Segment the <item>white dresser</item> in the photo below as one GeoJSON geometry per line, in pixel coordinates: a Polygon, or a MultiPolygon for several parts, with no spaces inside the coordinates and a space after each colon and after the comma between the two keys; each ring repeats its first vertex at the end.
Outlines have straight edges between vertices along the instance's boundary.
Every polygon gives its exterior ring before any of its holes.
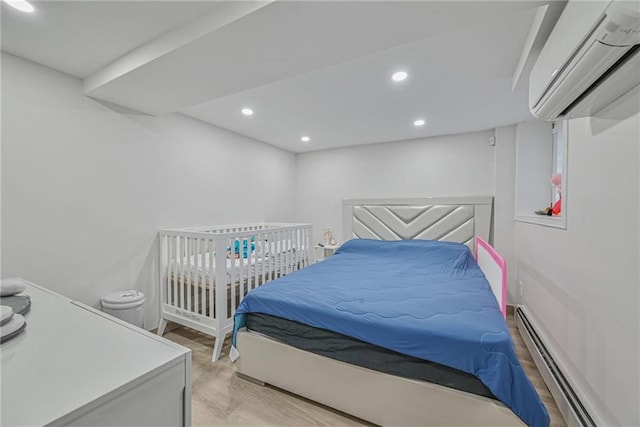
{"type": "Polygon", "coordinates": [[[25,280],[31,300],[31,311],[25,315],[27,325],[25,332],[0,346],[1,368],[1,405],[0,426],[80,425],[157,426],[189,426],[191,422],[191,350],[109,316],[85,305],[71,300],[25,280]]]}

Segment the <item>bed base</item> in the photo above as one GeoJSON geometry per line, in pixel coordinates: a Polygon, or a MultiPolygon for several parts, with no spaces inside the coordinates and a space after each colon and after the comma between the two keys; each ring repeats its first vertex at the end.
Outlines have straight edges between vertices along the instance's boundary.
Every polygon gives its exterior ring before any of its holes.
{"type": "Polygon", "coordinates": [[[523,426],[523,422],[509,409],[499,401],[427,382],[399,377],[352,365],[289,346],[259,334],[242,329],[237,333],[237,347],[241,356],[236,362],[238,374],[259,384],[267,383],[379,425],[436,426],[452,425],[465,426],[523,426]]]}
{"type": "Polygon", "coordinates": [[[161,309],[157,333],[163,335],[168,322],[172,321],[216,337],[211,361],[215,362],[219,359],[224,339],[233,329],[233,316],[241,300],[247,292],[277,278],[307,266],[313,261],[311,224],[261,223],[257,224],[231,225],[164,230],[160,231],[159,257],[161,309]],[[241,242],[239,251],[244,252],[245,241],[248,263],[244,263],[244,253],[239,253],[241,262],[236,262],[234,256],[236,241],[241,242]]]}

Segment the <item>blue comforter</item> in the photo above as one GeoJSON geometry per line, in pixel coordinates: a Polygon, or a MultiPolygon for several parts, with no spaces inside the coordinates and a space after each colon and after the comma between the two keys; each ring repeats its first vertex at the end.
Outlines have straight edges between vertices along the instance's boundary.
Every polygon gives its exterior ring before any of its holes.
{"type": "Polygon", "coordinates": [[[446,365],[475,375],[507,406],[530,426],[549,426],[549,415],[518,361],[508,329],[486,279],[466,246],[455,243],[420,240],[386,242],[374,240],[357,239],[345,243],[331,258],[264,285],[250,292],[241,303],[234,317],[234,345],[237,331],[246,324],[246,313],[257,312],[276,316],[347,335],[404,354],[446,365]]]}

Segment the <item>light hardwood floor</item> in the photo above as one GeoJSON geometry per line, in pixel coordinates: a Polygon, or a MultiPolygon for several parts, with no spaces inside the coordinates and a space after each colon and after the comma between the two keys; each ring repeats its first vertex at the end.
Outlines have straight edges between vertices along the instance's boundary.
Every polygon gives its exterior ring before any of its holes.
{"type": "MultiPolygon", "coordinates": [[[[193,355],[192,425],[204,426],[367,426],[371,424],[271,386],[262,387],[240,378],[235,374],[235,368],[228,358],[230,343],[230,338],[225,341],[220,361],[214,364],[210,361],[213,344],[213,338],[185,327],[170,327],[164,337],[192,349],[193,355]]],[[[527,349],[516,328],[511,314],[508,320],[509,326],[520,361],[550,413],[552,426],[566,426],[527,349]]]]}

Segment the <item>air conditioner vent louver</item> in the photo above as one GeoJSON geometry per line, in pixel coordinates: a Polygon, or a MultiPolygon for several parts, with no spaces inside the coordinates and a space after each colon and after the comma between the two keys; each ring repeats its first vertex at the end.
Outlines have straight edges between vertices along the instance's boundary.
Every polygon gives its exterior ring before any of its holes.
{"type": "MultiPolygon", "coordinates": [[[[635,45],[630,49],[612,66],[601,76],[586,90],[558,115],[561,117],[567,117],[572,109],[573,109],[591,94],[595,92],[601,84],[607,80],[613,73],[624,65],[628,61],[636,55],[640,49],[640,45],[635,45]]],[[[639,69],[637,73],[640,73],[639,69]]]]}

